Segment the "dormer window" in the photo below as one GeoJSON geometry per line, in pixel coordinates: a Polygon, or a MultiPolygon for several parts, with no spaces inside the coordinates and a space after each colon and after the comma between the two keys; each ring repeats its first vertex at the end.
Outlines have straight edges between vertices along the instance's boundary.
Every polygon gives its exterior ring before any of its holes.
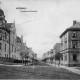
{"type": "Polygon", "coordinates": [[[2,20],[0,20],[0,26],[2,26],[2,20]]]}
{"type": "Polygon", "coordinates": [[[0,14],[1,17],[3,15],[1,14],[0,14]]]}
{"type": "Polygon", "coordinates": [[[72,35],[72,37],[77,37],[77,33],[75,32],[73,32],[72,35]]]}
{"type": "Polygon", "coordinates": [[[2,40],[2,31],[0,31],[0,40],[2,40]]]}

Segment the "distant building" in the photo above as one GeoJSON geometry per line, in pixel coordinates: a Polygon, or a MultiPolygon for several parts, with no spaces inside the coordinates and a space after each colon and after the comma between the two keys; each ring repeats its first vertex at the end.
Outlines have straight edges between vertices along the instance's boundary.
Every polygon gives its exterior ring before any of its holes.
{"type": "Polygon", "coordinates": [[[55,54],[60,53],[60,43],[57,43],[55,44],[53,49],[55,54]]]}
{"type": "Polygon", "coordinates": [[[16,36],[16,41],[17,51],[16,56],[18,60],[21,60],[21,55],[20,57],[21,49],[22,42],[20,37],[16,36]]]}
{"type": "Polygon", "coordinates": [[[37,55],[38,54],[34,53],[34,59],[37,59],[37,55]]]}
{"type": "Polygon", "coordinates": [[[73,25],[65,30],[60,36],[61,43],[60,46],[60,53],[62,54],[61,63],[61,64],[69,66],[76,66],[80,65],[80,23],[76,21],[73,21],[73,25]]]}
{"type": "Polygon", "coordinates": [[[16,33],[15,22],[13,23],[7,23],[9,28],[9,24],[11,28],[10,29],[10,57],[14,59],[17,59],[17,55],[16,57],[17,51],[16,38],[16,33]]]}
{"type": "Polygon", "coordinates": [[[55,62],[55,55],[59,53],[60,53],[60,43],[56,43],[53,48],[54,49],[52,49],[46,53],[43,54],[42,60],[44,60],[44,61],[52,63],[55,62]]]}

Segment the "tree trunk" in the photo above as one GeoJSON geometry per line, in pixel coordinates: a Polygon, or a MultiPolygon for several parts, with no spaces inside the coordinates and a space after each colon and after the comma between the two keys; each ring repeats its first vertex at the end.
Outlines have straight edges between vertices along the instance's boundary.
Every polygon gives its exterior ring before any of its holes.
{"type": "Polygon", "coordinates": [[[23,63],[23,57],[22,59],[22,65],[23,63]]]}
{"type": "Polygon", "coordinates": [[[25,59],[25,67],[26,65],[26,57],[25,59]]]}

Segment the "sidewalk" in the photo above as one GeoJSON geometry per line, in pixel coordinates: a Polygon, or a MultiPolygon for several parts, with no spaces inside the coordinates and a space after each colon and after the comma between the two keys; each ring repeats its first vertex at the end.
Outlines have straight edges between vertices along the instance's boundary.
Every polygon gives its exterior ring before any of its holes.
{"type": "Polygon", "coordinates": [[[61,66],[60,67],[68,70],[72,72],[80,75],[80,70],[73,67],[61,66]]]}
{"type": "Polygon", "coordinates": [[[5,66],[16,66],[14,67],[19,66],[24,66],[22,65],[12,65],[0,64],[0,65],[5,66]]]}
{"type": "Polygon", "coordinates": [[[80,70],[75,68],[76,67],[69,67],[60,65],[60,66],[53,64],[51,64],[47,63],[47,64],[57,67],[63,68],[68,70],[72,72],[80,75],[80,70]]]}

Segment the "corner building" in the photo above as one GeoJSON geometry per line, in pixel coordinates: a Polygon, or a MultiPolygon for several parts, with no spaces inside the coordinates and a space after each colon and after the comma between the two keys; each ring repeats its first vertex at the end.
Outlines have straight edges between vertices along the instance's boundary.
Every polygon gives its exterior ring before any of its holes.
{"type": "Polygon", "coordinates": [[[4,61],[8,60],[6,59],[7,58],[9,57],[9,35],[8,30],[6,26],[7,21],[5,20],[5,16],[3,11],[4,10],[0,9],[0,61],[6,60],[4,61]],[[5,60],[4,57],[5,57],[6,57],[5,60]],[[5,27],[6,27],[6,28],[5,29],[5,27]],[[6,31],[6,29],[7,29],[7,30],[6,31]]]}
{"type": "Polygon", "coordinates": [[[16,33],[15,22],[13,23],[7,23],[7,20],[6,22],[4,12],[1,8],[0,11],[0,62],[5,62],[10,60],[10,61],[18,59],[20,59],[20,57],[17,51],[17,47],[18,49],[16,38],[17,40],[16,35],[17,37],[16,33]]]}
{"type": "Polygon", "coordinates": [[[60,52],[62,55],[61,59],[60,60],[60,61],[62,65],[71,66],[80,66],[80,22],[74,21],[73,20],[73,25],[65,30],[60,36],[61,43],[60,46],[60,52]]]}

